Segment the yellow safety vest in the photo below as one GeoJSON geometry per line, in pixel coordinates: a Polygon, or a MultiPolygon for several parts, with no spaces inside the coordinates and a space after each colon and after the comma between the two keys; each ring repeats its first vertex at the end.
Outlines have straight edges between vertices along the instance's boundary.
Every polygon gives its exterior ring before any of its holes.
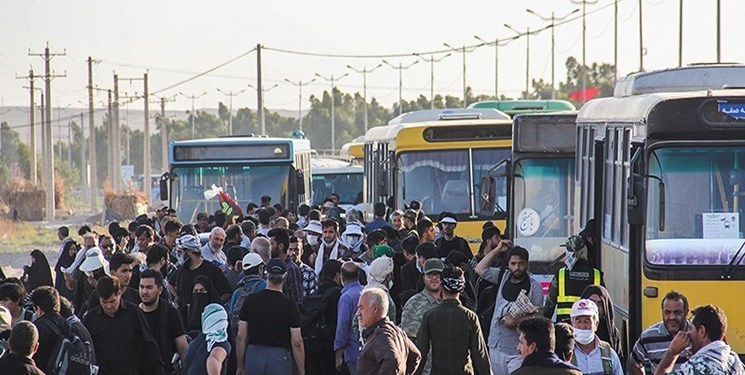
{"type": "MultiPolygon", "coordinates": [[[[569,318],[571,312],[571,308],[574,302],[580,300],[580,295],[566,295],[566,267],[564,267],[559,270],[558,277],[558,291],[556,307],[556,313],[557,321],[561,321],[562,319],[569,318]]],[[[593,285],[600,285],[601,280],[600,273],[598,269],[593,268],[594,276],[593,285]]]]}

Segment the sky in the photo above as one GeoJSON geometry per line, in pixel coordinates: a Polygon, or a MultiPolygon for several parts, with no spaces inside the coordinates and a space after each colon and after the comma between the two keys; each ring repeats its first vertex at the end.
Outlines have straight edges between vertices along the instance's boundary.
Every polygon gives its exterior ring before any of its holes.
{"type": "MultiPolygon", "coordinates": [[[[474,34],[488,40],[510,38],[516,34],[502,25],[508,23],[518,30],[544,28],[548,23],[525,11],[529,9],[547,17],[554,11],[558,18],[580,7],[569,0],[479,1],[468,0],[454,1],[289,1],[283,0],[215,1],[3,0],[0,22],[5,30],[0,50],[0,106],[28,105],[28,92],[22,79],[32,66],[36,74],[43,73],[43,59],[27,54],[42,52],[47,42],[52,52],[67,52],[51,60],[54,72],[68,76],[53,80],[53,106],[83,107],[87,100],[87,56],[100,60],[94,67],[94,83],[101,88],[112,88],[114,71],[122,78],[139,78],[148,70],[151,93],[230,60],[260,45],[271,48],[318,53],[351,55],[406,54],[447,49],[442,43],[458,46],[478,44],[474,34]]],[[[298,89],[283,80],[310,81],[316,74],[341,76],[350,73],[336,84],[342,92],[362,92],[362,76],[346,66],[373,68],[382,62],[382,58],[336,58],[301,56],[266,50],[262,51],[264,87],[278,86],[265,94],[265,106],[270,109],[298,109],[298,89]]],[[[212,73],[157,95],[177,97],[166,107],[170,110],[188,110],[192,101],[176,94],[205,95],[193,102],[197,108],[215,108],[220,100],[227,104],[228,97],[216,90],[245,92],[233,98],[233,108],[257,106],[256,91],[246,85],[256,85],[256,53],[252,53],[212,73]]],[[[646,70],[654,70],[678,66],[678,0],[642,0],[646,70]]],[[[683,64],[716,61],[716,0],[684,0],[683,64]]],[[[600,0],[587,6],[586,62],[613,63],[613,0],[600,0]]],[[[619,50],[619,74],[624,75],[639,69],[639,0],[620,0],[618,4],[619,50]]],[[[525,87],[526,41],[524,37],[499,48],[499,92],[516,98],[525,87]]],[[[466,54],[467,83],[478,94],[494,94],[495,47],[484,46],[466,54]]],[[[722,62],[745,62],[742,31],[738,27],[741,1],[722,0],[722,62]]],[[[563,64],[570,55],[581,59],[582,24],[580,19],[556,27],[556,81],[563,81],[566,74],[563,64]]],[[[435,93],[462,96],[463,58],[460,51],[435,64],[435,93]]],[[[368,94],[389,108],[398,98],[399,71],[384,65],[367,76],[368,94]]],[[[551,81],[551,32],[547,30],[530,38],[530,77],[551,81]]],[[[413,99],[420,94],[430,97],[430,65],[422,61],[403,72],[403,99],[413,99]]],[[[308,95],[321,95],[331,84],[319,78],[303,90],[302,108],[309,108],[308,95]]],[[[121,95],[142,94],[141,81],[120,82],[121,95]]],[[[413,63],[417,56],[385,59],[394,65],[413,63]]],[[[106,99],[105,93],[96,93],[96,107],[101,107],[106,99]]],[[[131,105],[142,107],[142,101],[131,105]]]]}

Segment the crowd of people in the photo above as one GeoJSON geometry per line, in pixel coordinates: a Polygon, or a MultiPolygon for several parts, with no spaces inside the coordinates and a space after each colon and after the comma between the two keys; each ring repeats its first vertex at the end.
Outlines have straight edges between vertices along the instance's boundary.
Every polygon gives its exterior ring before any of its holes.
{"type": "Polygon", "coordinates": [[[260,205],[251,203],[242,217],[228,217],[222,212],[198,214],[194,223],[181,223],[167,206],[158,206],[153,217],[144,214],[128,224],[112,222],[102,234],[83,226],[74,234],[66,227],[59,227],[59,259],[52,268],[42,252],[35,250],[22,278],[4,278],[0,283],[0,368],[1,374],[244,374],[248,375],[323,374],[496,374],[745,374],[740,358],[726,343],[727,317],[718,306],[706,305],[690,309],[686,295],[670,290],[661,301],[661,321],[646,330],[626,353],[615,321],[613,303],[598,269],[594,268],[595,247],[593,222],[567,241],[565,263],[556,272],[547,296],[529,271],[530,251],[512,244],[492,222],[483,226],[481,246],[474,256],[466,240],[456,235],[457,215],[443,212],[433,223],[414,200],[405,211],[389,209],[383,202],[374,204],[374,218],[366,223],[354,208],[343,212],[332,194],[321,207],[300,206],[296,213],[262,198],[260,205]]]}

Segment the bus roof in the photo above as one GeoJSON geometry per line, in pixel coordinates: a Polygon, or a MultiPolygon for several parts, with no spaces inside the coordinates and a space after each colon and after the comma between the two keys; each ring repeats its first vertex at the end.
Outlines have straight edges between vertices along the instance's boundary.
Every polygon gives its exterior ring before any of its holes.
{"type": "Polygon", "coordinates": [[[614,97],[622,97],[660,92],[676,92],[705,90],[709,89],[714,90],[729,88],[745,88],[745,65],[735,64],[703,64],[655,71],[635,73],[618,79],[614,92],[614,97]]]}
{"type": "Polygon", "coordinates": [[[231,145],[249,144],[253,143],[257,144],[286,143],[292,143],[295,150],[301,150],[310,149],[310,141],[307,139],[281,138],[277,137],[263,137],[241,136],[232,136],[228,137],[207,138],[178,141],[172,141],[170,145],[183,146],[208,146],[231,145]]]}
{"type": "Polygon", "coordinates": [[[414,111],[402,114],[389,121],[388,126],[410,123],[416,123],[436,121],[443,121],[462,120],[467,119],[471,120],[490,119],[507,119],[510,117],[499,111],[479,108],[475,109],[466,109],[459,108],[455,109],[438,109],[414,111]]]}
{"type": "Polygon", "coordinates": [[[329,169],[348,167],[351,163],[340,159],[319,157],[311,157],[311,169],[329,169]]]}
{"type": "Polygon", "coordinates": [[[571,102],[563,100],[491,100],[489,101],[482,101],[470,104],[467,108],[490,108],[499,110],[511,116],[523,113],[537,113],[563,111],[573,111],[577,109],[571,102]]]}
{"type": "MultiPolygon", "coordinates": [[[[396,138],[399,132],[405,129],[446,126],[471,126],[492,125],[496,124],[503,125],[511,125],[510,117],[498,111],[494,110],[490,110],[483,113],[489,113],[489,118],[464,118],[455,117],[451,119],[447,117],[440,119],[436,118],[422,121],[416,122],[401,121],[391,120],[388,125],[377,126],[369,129],[364,138],[365,142],[380,141],[388,141],[396,138]]],[[[417,111],[411,113],[422,112],[430,112],[430,116],[433,112],[429,111],[417,111]]],[[[408,117],[409,121],[417,117],[408,117]]],[[[469,113],[462,109],[463,113],[469,113]]]]}

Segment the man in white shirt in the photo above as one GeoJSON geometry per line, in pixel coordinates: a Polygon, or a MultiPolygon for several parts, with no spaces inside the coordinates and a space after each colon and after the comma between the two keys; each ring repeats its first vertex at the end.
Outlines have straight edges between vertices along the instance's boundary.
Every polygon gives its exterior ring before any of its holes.
{"type": "Polygon", "coordinates": [[[222,250],[226,235],[225,230],[220,227],[214,227],[210,233],[209,240],[201,249],[201,253],[204,260],[215,264],[225,272],[227,271],[227,254],[222,250]]]}

